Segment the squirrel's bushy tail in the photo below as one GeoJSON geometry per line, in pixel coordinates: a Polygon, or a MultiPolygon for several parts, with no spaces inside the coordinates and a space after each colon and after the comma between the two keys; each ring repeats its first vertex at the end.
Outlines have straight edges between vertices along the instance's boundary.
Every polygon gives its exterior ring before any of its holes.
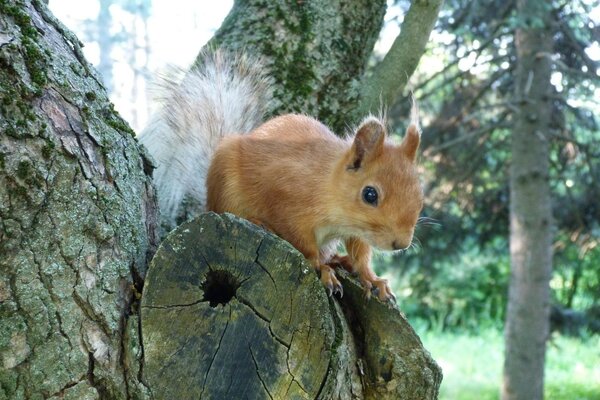
{"type": "Polygon", "coordinates": [[[226,135],[249,132],[261,123],[266,112],[271,97],[269,78],[260,62],[245,55],[226,53],[222,51],[210,51],[203,55],[203,63],[187,72],[177,71],[181,79],[164,77],[158,82],[161,106],[139,137],[141,143],[145,145],[155,162],[154,180],[157,190],[162,223],[168,229],[204,210],[206,203],[206,177],[212,156],[220,140],[226,135]]]}

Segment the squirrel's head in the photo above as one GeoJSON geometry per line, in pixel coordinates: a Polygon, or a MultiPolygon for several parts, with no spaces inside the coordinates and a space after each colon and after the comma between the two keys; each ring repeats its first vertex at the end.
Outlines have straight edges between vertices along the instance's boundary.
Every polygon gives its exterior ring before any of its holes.
{"type": "Polygon", "coordinates": [[[396,145],[386,141],[386,127],[382,121],[373,117],[368,117],[360,125],[356,131],[350,150],[346,153],[337,176],[340,180],[339,184],[343,189],[344,197],[340,217],[347,219],[342,224],[349,235],[361,237],[375,247],[385,250],[399,250],[409,247],[413,237],[414,229],[423,206],[423,194],[416,167],[416,156],[420,141],[420,135],[417,125],[413,123],[408,127],[401,143],[396,145]]]}

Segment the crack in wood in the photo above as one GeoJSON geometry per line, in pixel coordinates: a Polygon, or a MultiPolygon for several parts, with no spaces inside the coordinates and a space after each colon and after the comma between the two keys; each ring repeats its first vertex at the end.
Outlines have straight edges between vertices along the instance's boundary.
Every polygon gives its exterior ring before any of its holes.
{"type": "Polygon", "coordinates": [[[62,320],[58,311],[55,311],[55,315],[58,323],[59,332],[67,341],[72,351],[73,347],[73,346],[69,337],[64,331],[64,330],[62,326],[62,320]]]}
{"type": "Polygon", "coordinates": [[[170,309],[188,307],[196,305],[203,302],[209,301],[204,299],[200,299],[190,303],[179,304],[165,305],[141,305],[140,308],[145,309],[170,309]]]}
{"type": "Polygon", "coordinates": [[[119,333],[118,337],[119,345],[119,352],[118,361],[121,367],[122,371],[123,380],[125,388],[125,392],[127,399],[131,399],[131,391],[129,386],[128,371],[126,356],[127,351],[126,350],[127,330],[127,326],[128,314],[130,310],[131,305],[133,301],[133,294],[131,291],[127,300],[127,303],[124,307],[119,320],[119,333]]]}
{"type": "MultiPolygon", "coordinates": [[[[327,383],[330,378],[336,378],[329,376],[332,374],[334,357],[330,355],[328,362],[327,368],[324,375],[323,374],[323,379],[316,394],[315,399],[321,399],[321,394],[325,388],[327,383]]],[[[333,321],[335,328],[336,335],[342,335],[344,331],[341,320],[340,321],[341,316],[337,312],[333,312],[332,314],[333,321]]],[[[335,340],[331,348],[331,354],[336,354],[339,345],[342,341],[335,340]]],[[[330,309],[335,309],[334,303],[336,300],[330,297],[328,299],[330,309]]],[[[309,324],[309,329],[311,326],[309,324]]]]}
{"type": "Polygon", "coordinates": [[[111,330],[103,315],[102,317],[96,314],[91,305],[86,302],[76,291],[73,291],[72,294],[75,304],[77,304],[84,314],[89,320],[94,322],[98,324],[102,331],[106,336],[111,337],[111,330]]]}
{"type": "MultiPolygon", "coordinates": [[[[31,253],[33,261],[37,268],[37,272],[38,278],[44,288],[48,294],[50,298],[50,302],[55,304],[55,305],[60,303],[57,296],[54,294],[51,282],[48,281],[44,276],[42,272],[42,268],[41,263],[37,258],[35,252],[30,249],[28,249],[31,253]]],[[[53,321],[51,310],[49,306],[43,301],[41,301],[46,311],[47,315],[48,322],[53,325],[52,323],[53,321]]],[[[60,333],[65,337],[70,345],[71,344],[67,337],[62,330],[61,322],[59,316],[56,323],[60,333]]],[[[46,340],[49,340],[54,331],[50,330],[47,335],[46,340]]],[[[55,317],[58,317],[58,311],[55,311],[55,317]]]]}
{"type": "Polygon", "coordinates": [[[206,373],[204,379],[200,395],[200,399],[202,399],[202,396],[204,392],[207,379],[214,361],[215,360],[220,348],[223,338],[224,337],[228,327],[231,320],[231,315],[232,313],[231,306],[229,306],[229,317],[221,335],[219,342],[212,358],[209,365],[206,373]]]}
{"type": "Polygon", "coordinates": [[[193,336],[191,336],[186,339],[184,343],[179,346],[176,350],[169,355],[165,356],[164,359],[165,360],[163,366],[161,367],[163,371],[164,370],[170,368],[173,364],[177,363],[178,359],[176,357],[179,353],[183,351],[189,343],[193,340],[193,336]]]}
{"type": "Polygon", "coordinates": [[[63,398],[66,390],[67,390],[73,387],[82,382],[86,382],[86,375],[82,375],[80,378],[74,381],[69,382],[56,392],[47,396],[47,397],[44,398],[53,398],[51,397],[63,398]]]}
{"type": "Polygon", "coordinates": [[[147,383],[144,377],[145,357],[145,351],[143,337],[141,315],[141,311],[136,314],[138,324],[137,326],[138,334],[138,338],[140,347],[139,368],[137,377],[139,382],[148,390],[151,395],[151,399],[153,396],[152,389],[147,383]]]}
{"type": "Polygon", "coordinates": [[[291,343],[287,343],[282,339],[277,336],[273,331],[271,325],[271,321],[267,317],[263,315],[254,307],[248,301],[244,299],[237,295],[236,297],[240,303],[246,306],[252,310],[254,314],[267,323],[269,331],[272,337],[278,342],[289,350],[291,346],[291,343]]]}
{"type": "Polygon", "coordinates": [[[273,277],[266,267],[259,261],[260,255],[260,250],[262,245],[265,239],[261,239],[256,251],[256,257],[254,261],[269,277],[271,280],[275,288],[276,291],[277,289],[277,285],[273,277]]]}
{"type": "Polygon", "coordinates": [[[101,381],[97,380],[94,374],[95,366],[94,356],[93,353],[88,351],[88,369],[86,375],[88,381],[91,386],[96,389],[99,395],[99,398],[107,398],[108,391],[105,385],[101,381]]]}
{"type": "Polygon", "coordinates": [[[251,357],[255,366],[255,368],[258,378],[268,395],[271,400],[273,400],[273,396],[270,393],[266,385],[261,376],[259,371],[259,367],[255,357],[252,350],[252,348],[249,344],[249,349],[251,357]]]}
{"type": "MultiPolygon", "coordinates": [[[[297,379],[290,369],[289,360],[291,347],[287,349],[286,356],[286,364],[288,372],[288,373],[292,378],[292,380],[286,391],[286,397],[292,384],[293,383],[295,382],[300,388],[304,393],[309,394],[307,391],[297,379]]],[[[292,333],[292,337],[291,342],[293,342],[294,336],[296,331],[295,331],[293,332],[292,333]]]]}
{"type": "Polygon", "coordinates": [[[206,265],[209,270],[209,271],[213,271],[213,269],[211,265],[203,252],[199,252],[204,261],[206,265]]]}

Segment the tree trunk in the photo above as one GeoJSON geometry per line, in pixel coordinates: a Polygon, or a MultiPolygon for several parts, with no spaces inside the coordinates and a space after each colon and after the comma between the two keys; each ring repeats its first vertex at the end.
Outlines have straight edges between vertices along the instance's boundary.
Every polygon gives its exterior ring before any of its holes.
{"type": "Polygon", "coordinates": [[[385,0],[345,0],[333,2],[327,0],[278,2],[251,1],[235,1],[233,9],[208,45],[237,50],[242,49],[252,54],[262,56],[274,79],[275,101],[272,105],[273,114],[296,112],[312,115],[328,125],[339,134],[344,134],[349,125],[356,123],[363,117],[355,114],[360,94],[357,88],[383,23],[386,6],[385,0]]]}
{"type": "MultiPolygon", "coordinates": [[[[150,168],[128,125],[117,115],[97,77],[82,56],[79,41],[49,14],[44,2],[37,0],[0,0],[0,267],[0,399],[45,398],[87,399],[98,398],[144,398],[152,396],[143,379],[144,357],[137,306],[148,262],[156,246],[156,204],[149,176],[150,168]]],[[[237,3],[232,15],[245,13],[236,19],[231,15],[220,30],[219,40],[231,47],[261,48],[260,54],[270,55],[270,68],[278,73],[280,109],[310,112],[330,122],[341,132],[352,119],[347,116],[356,100],[351,87],[364,68],[382,22],[385,1],[335,4],[330,2],[294,2],[269,8],[251,1],[237,3]]],[[[402,375],[414,358],[428,360],[413,332],[403,347],[410,351],[382,359],[380,351],[389,352],[404,331],[411,331],[393,310],[394,318],[377,317],[384,306],[375,300],[361,303],[356,302],[358,333],[345,336],[341,345],[335,340],[339,360],[356,345],[372,385],[367,394],[398,387],[398,394],[407,385],[402,375]],[[359,347],[364,338],[378,338],[373,348],[359,347]]],[[[440,376],[435,364],[426,362],[427,367],[416,371],[415,379],[430,383],[419,387],[427,398],[436,397],[440,376]]],[[[362,363],[344,365],[337,374],[355,376],[362,363]]],[[[336,303],[331,303],[335,324],[346,324],[336,303]]],[[[328,379],[321,390],[355,390],[351,388],[337,388],[335,379],[328,379]]],[[[348,280],[347,292],[363,293],[357,285],[348,280]]]]}
{"type": "Polygon", "coordinates": [[[144,377],[155,399],[188,399],[195,398],[218,399],[388,399],[421,400],[437,398],[442,373],[401,313],[374,298],[367,300],[359,284],[345,275],[343,301],[327,296],[325,290],[310,264],[288,243],[258,227],[234,216],[209,213],[178,227],[165,239],[151,264],[141,305],[143,339],[145,352],[144,377]]]}
{"type": "Polygon", "coordinates": [[[83,58],[78,40],[50,15],[44,3],[37,1],[4,1],[0,2],[0,380],[0,399],[46,398],[86,399],[99,398],[127,398],[143,394],[146,390],[140,380],[142,353],[139,343],[138,321],[131,308],[146,271],[146,265],[156,246],[156,206],[145,160],[127,124],[118,116],[93,71],[83,58]]]}
{"type": "Polygon", "coordinates": [[[386,1],[345,0],[334,2],[325,0],[264,3],[258,0],[236,1],[232,10],[208,45],[246,51],[255,55],[261,55],[275,82],[275,100],[270,108],[273,114],[296,112],[312,115],[328,125],[338,134],[345,134],[348,126],[355,124],[370,112],[378,113],[381,107],[390,106],[397,98],[417,66],[437,17],[442,1],[413,1],[403,23],[401,32],[385,59],[367,76],[365,71],[383,23],[386,7],[386,1]]]}
{"type": "Polygon", "coordinates": [[[517,62],[516,93],[519,111],[515,116],[515,123],[512,135],[512,161],[510,173],[511,205],[510,227],[511,275],[505,333],[506,345],[502,399],[542,399],[545,351],[549,327],[550,296],[549,285],[552,267],[552,217],[549,178],[549,154],[548,133],[551,116],[551,56],[553,48],[552,33],[550,29],[550,6],[544,2],[518,0],[518,9],[520,26],[516,33],[517,62]]]}

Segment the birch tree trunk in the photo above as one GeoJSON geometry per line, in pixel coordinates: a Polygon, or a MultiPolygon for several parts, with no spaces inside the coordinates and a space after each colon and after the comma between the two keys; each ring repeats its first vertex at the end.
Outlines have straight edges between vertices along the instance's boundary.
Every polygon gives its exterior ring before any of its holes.
{"type": "Polygon", "coordinates": [[[148,261],[156,246],[156,205],[145,159],[131,130],[115,111],[98,79],[82,55],[79,41],[50,15],[44,3],[38,1],[2,0],[0,7],[0,399],[49,398],[82,399],[136,397],[146,392],[139,378],[142,360],[136,311],[132,307],[138,297],[148,261]]]}
{"type": "Polygon", "coordinates": [[[549,180],[549,152],[548,133],[551,116],[551,56],[553,49],[552,32],[550,28],[550,5],[543,2],[521,0],[517,1],[520,26],[515,35],[517,54],[516,96],[519,107],[512,134],[512,161],[510,173],[510,229],[511,277],[505,331],[505,360],[502,399],[543,399],[543,382],[546,341],[549,329],[550,294],[549,285],[552,267],[552,216],[549,180]]]}

